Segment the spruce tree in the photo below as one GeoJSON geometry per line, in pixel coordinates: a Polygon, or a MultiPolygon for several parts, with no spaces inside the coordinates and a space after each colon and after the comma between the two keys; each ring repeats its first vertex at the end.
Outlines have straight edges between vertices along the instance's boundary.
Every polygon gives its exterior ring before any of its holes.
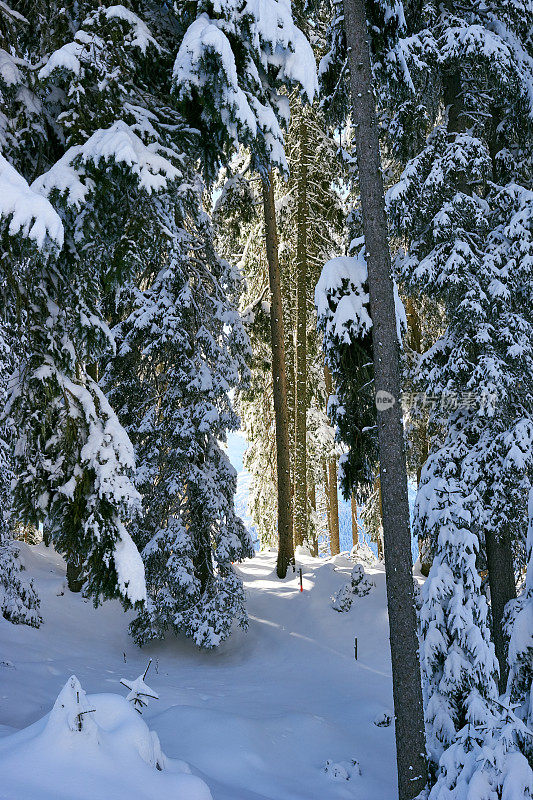
{"type": "Polygon", "coordinates": [[[462,410],[461,436],[468,442],[458,478],[463,498],[473,498],[471,528],[480,540],[480,557],[487,566],[491,591],[492,631],[500,668],[500,691],[505,687],[506,661],[502,621],[505,604],[515,593],[513,560],[523,562],[527,495],[532,454],[531,443],[531,273],[530,269],[531,227],[528,144],[531,136],[525,30],[522,16],[499,2],[483,7],[453,5],[428,14],[429,25],[408,41],[414,82],[426,82],[425,67],[436,75],[432,85],[443,93],[426,103],[426,121],[434,114],[432,130],[419,153],[410,160],[398,184],[389,192],[389,205],[395,229],[409,245],[397,262],[410,293],[438,299],[444,309],[445,327],[437,342],[420,358],[414,380],[418,390],[435,397],[429,423],[435,433],[433,450],[443,441],[437,430],[458,430],[455,420],[458,405],[462,410]],[[448,107],[444,124],[437,117],[439,100],[448,107]]]}
{"type": "Polygon", "coordinates": [[[123,293],[119,311],[122,318],[114,329],[120,346],[103,379],[109,395],[134,445],[136,460],[136,484],[143,497],[142,513],[132,522],[131,532],[145,563],[148,597],[146,606],[130,628],[138,644],[163,637],[168,630],[184,632],[202,647],[214,647],[229,635],[234,618],[246,626],[243,587],[231,564],[253,554],[250,537],[234,510],[236,475],[220,445],[239,424],[229,398],[229,390],[248,378],[244,360],[249,344],[235,307],[238,288],[234,271],[214,251],[209,220],[201,206],[202,183],[193,171],[175,192],[168,195],[161,207],[162,235],[154,242],[136,286],[123,293]]]}
{"type": "MultiPolygon", "coordinates": [[[[11,397],[11,415],[18,429],[16,507],[23,517],[32,520],[36,512],[48,518],[55,546],[69,559],[82,559],[86,589],[93,597],[120,596],[126,604],[144,600],[143,566],[124,525],[140,502],[131,480],[134,466],[132,446],[95,380],[97,362],[113,351],[113,339],[105,322],[101,298],[112,293],[134,270],[159,216],[156,195],[179,177],[178,154],[172,152],[168,110],[151,90],[159,84],[163,47],[155,40],[144,21],[127,8],[85,2],[56,16],[45,26],[41,4],[27,4],[28,22],[16,43],[25,53],[44,64],[39,71],[23,61],[19,71],[34,102],[20,107],[20,92],[12,98],[13,125],[22,129],[9,151],[14,166],[29,180],[43,207],[47,195],[58,210],[50,238],[64,247],[47,258],[29,259],[17,252],[13,279],[6,294],[6,308],[24,307],[28,315],[28,357],[20,361],[18,391],[11,397]]],[[[30,237],[42,243],[47,227],[28,227],[30,237]]]]}
{"type": "Polygon", "coordinates": [[[531,472],[531,292],[530,117],[528,96],[531,68],[526,50],[532,14],[523,4],[492,3],[424,4],[421,14],[409,5],[409,36],[402,47],[413,84],[424,101],[416,106],[405,91],[390,114],[389,132],[395,134],[397,157],[410,157],[399,181],[389,192],[389,211],[394,230],[405,246],[396,263],[409,293],[423,301],[429,295],[443,310],[443,331],[419,360],[412,384],[425,400],[429,394],[431,454],[422,472],[415,512],[415,529],[424,541],[430,537],[435,560],[425,587],[422,610],[424,666],[430,754],[435,761],[436,781],[431,797],[486,797],[513,789],[517,797],[527,796],[519,752],[523,738],[511,712],[500,708],[495,681],[499,665],[500,691],[505,687],[506,656],[502,622],[504,607],[515,591],[514,574],[525,562],[526,500],[531,472]],[[488,567],[491,601],[490,618],[477,572],[488,567]],[[461,569],[467,556],[471,567],[461,569]]]}

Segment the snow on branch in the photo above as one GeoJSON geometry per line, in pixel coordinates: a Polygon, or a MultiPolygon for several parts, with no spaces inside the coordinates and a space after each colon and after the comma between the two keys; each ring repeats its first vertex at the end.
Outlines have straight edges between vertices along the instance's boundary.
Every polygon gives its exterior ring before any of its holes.
{"type": "Polygon", "coordinates": [[[29,24],[28,19],[17,11],[13,9],[5,3],[0,0],[0,12],[4,13],[7,16],[11,17],[12,19],[25,24],[29,24]]]}
{"type": "Polygon", "coordinates": [[[366,262],[362,254],[355,257],[341,256],[332,259],[325,264],[315,290],[315,302],[320,325],[325,327],[326,338],[349,344],[351,340],[367,334],[372,326],[369,309],[369,297],[366,285],[368,276],[366,262]]]}
{"type": "Polygon", "coordinates": [[[128,168],[138,179],[140,188],[149,194],[163,190],[167,187],[168,182],[180,177],[181,173],[170,161],[158,153],[158,146],[154,143],[146,145],[142,141],[124,121],[118,121],[106,129],[99,129],[82,145],[73,146],[45,173],[33,182],[32,189],[48,197],[54,190],[65,196],[68,203],[78,208],[85,202],[94,185],[92,180],[86,176],[83,166],[91,163],[96,166],[112,161],[128,168]]]}
{"type": "MultiPolygon", "coordinates": [[[[257,123],[249,101],[250,99],[239,86],[235,59],[230,42],[225,33],[203,13],[190,26],[184,36],[176,57],[173,72],[173,78],[179,88],[180,95],[190,96],[190,86],[200,87],[211,80],[210,75],[203,70],[202,63],[208,53],[220,62],[221,72],[224,76],[223,103],[235,114],[238,124],[246,128],[255,136],[257,129],[257,123]]],[[[234,139],[237,139],[237,131],[227,114],[224,120],[234,139]]]]}
{"type": "Polygon", "coordinates": [[[48,200],[40,195],[34,188],[29,186],[25,179],[14,169],[4,157],[0,154],[0,216],[10,220],[8,230],[9,234],[13,236],[19,234],[33,241],[40,250],[45,248],[47,237],[55,246],[62,248],[64,239],[64,231],[61,219],[48,200]]]}
{"type": "Polygon", "coordinates": [[[145,22],[125,6],[119,4],[111,6],[103,11],[108,20],[115,19],[119,19],[125,21],[131,26],[133,37],[130,44],[139,48],[144,55],[151,44],[159,53],[162,49],[151,33],[145,22]]]}
{"type": "MultiPolygon", "coordinates": [[[[133,605],[146,599],[144,566],[140,555],[122,520],[138,507],[141,499],[130,478],[135,466],[133,446],[106,397],[95,382],[86,375],[84,382],[72,380],[55,366],[51,358],[45,357],[44,361],[32,374],[32,380],[55,388],[51,390],[63,399],[66,414],[77,425],[77,434],[74,446],[75,452],[70,460],[62,458],[65,468],[61,475],[55,474],[48,479],[50,487],[55,480],[56,497],[69,514],[70,503],[75,501],[80,482],[90,479],[91,485],[83,517],[80,521],[83,539],[89,552],[99,552],[98,558],[103,559],[108,566],[113,562],[116,572],[118,589],[122,597],[133,605]]],[[[42,508],[45,512],[50,502],[49,491],[42,498],[42,508]]]]}
{"type": "Polygon", "coordinates": [[[140,49],[144,56],[149,46],[153,46],[160,53],[162,49],[151,33],[144,21],[131,11],[122,5],[115,5],[105,9],[99,9],[86,18],[82,25],[89,30],[79,29],[72,40],[53,52],[39,72],[39,79],[46,80],[56,70],[63,69],[79,76],[83,66],[105,69],[105,63],[101,60],[106,48],[106,42],[94,32],[95,25],[115,20],[119,20],[128,24],[131,28],[131,33],[125,37],[124,43],[140,49]]]}
{"type": "MultiPolygon", "coordinates": [[[[363,239],[352,242],[358,250],[356,256],[342,256],[331,259],[324,266],[315,290],[315,304],[317,309],[318,327],[323,330],[326,349],[341,344],[349,344],[355,340],[365,337],[371,331],[370,303],[368,291],[368,274],[364,251],[363,239]]],[[[407,327],[405,311],[395,282],[394,291],[397,333],[400,342],[407,327]]]]}

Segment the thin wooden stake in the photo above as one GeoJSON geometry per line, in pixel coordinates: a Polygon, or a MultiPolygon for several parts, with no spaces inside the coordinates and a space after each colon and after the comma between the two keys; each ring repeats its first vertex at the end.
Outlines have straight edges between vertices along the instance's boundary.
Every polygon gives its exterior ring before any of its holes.
{"type": "Polygon", "coordinates": [[[150,658],[147,666],[143,675],[143,680],[145,679],[149,669],[152,662],[152,658],[150,658]]]}

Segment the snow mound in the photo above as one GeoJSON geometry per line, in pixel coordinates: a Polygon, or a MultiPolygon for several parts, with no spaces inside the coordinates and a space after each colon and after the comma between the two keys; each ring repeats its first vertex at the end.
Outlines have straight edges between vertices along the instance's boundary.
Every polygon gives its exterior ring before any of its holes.
{"type": "Polygon", "coordinates": [[[162,797],[171,797],[177,800],[212,800],[211,793],[204,782],[191,774],[187,764],[169,759],[163,754],[157,734],[150,729],[125,698],[114,694],[97,694],[87,696],[76,677],[71,676],[61,691],[50,713],[34,724],[14,734],[3,737],[0,741],[0,773],[2,777],[1,798],[16,798],[20,800],[97,800],[131,800],[158,800],[162,797]]]}
{"type": "Polygon", "coordinates": [[[328,760],[325,765],[324,770],[327,775],[333,780],[349,781],[354,778],[361,775],[361,770],[357,760],[335,762],[328,760]]]}

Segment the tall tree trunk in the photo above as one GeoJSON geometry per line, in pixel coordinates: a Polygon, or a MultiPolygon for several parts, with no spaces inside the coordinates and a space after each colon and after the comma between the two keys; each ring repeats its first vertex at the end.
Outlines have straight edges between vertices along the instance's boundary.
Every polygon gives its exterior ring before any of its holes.
{"type": "Polygon", "coordinates": [[[296,286],[296,377],[294,459],[294,539],[296,545],[302,545],[307,536],[308,530],[307,476],[307,429],[306,425],[307,415],[307,277],[308,273],[307,256],[307,221],[308,217],[307,192],[308,154],[307,125],[303,112],[299,126],[300,151],[297,187],[297,221],[296,286]]]}
{"type": "Polygon", "coordinates": [[[376,114],[364,0],[344,0],[344,19],[349,58],[352,104],[370,298],[376,399],[385,398],[385,403],[378,403],[377,421],[383,513],[386,578],[392,664],[399,800],[411,800],[421,792],[427,783],[424,722],[412,571],[411,542],[406,465],[400,396],[400,370],[393,285],[376,114]],[[392,395],[392,404],[386,401],[392,395]]]}
{"type": "Polygon", "coordinates": [[[315,482],[313,477],[309,486],[309,503],[312,510],[316,512],[316,487],[315,482]]]}
{"type": "Polygon", "coordinates": [[[357,504],[355,496],[352,491],[351,500],[351,515],[352,537],[352,543],[354,547],[358,546],[359,542],[359,529],[357,515],[357,504]]]}
{"type": "MultiPolygon", "coordinates": [[[[330,515],[330,550],[332,556],[340,553],[339,511],[338,506],[337,469],[337,462],[335,457],[328,460],[328,483],[327,481],[329,503],[328,504],[330,515]]],[[[333,390],[332,376],[327,364],[324,364],[324,374],[326,389],[327,400],[326,407],[333,390]]]]}
{"type": "Polygon", "coordinates": [[[331,541],[331,520],[330,503],[329,482],[327,461],[324,459],[322,462],[324,489],[325,498],[327,514],[328,533],[331,541]]]}
{"type": "Polygon", "coordinates": [[[336,459],[334,458],[329,460],[328,467],[328,483],[329,503],[331,519],[330,544],[331,555],[335,555],[340,553],[339,511],[338,506],[337,467],[336,459]]]}
{"type": "Polygon", "coordinates": [[[265,235],[271,299],[271,311],[270,315],[271,329],[273,390],[276,436],[278,511],[278,548],[277,571],[278,577],[285,578],[289,563],[294,559],[293,536],[292,493],[291,484],[288,406],[284,330],[278,250],[278,243],[272,173],[262,174],[262,185],[265,228],[265,235]]]}
{"type": "Polygon", "coordinates": [[[491,600],[491,610],[492,632],[495,652],[499,665],[499,678],[498,682],[500,694],[504,692],[506,688],[508,675],[507,644],[503,628],[503,618],[507,602],[516,597],[516,589],[510,536],[506,530],[497,535],[494,529],[486,528],[485,538],[488,574],[491,600]]]}
{"type": "MultiPolygon", "coordinates": [[[[313,477],[308,485],[309,487],[308,498],[309,506],[312,511],[316,512],[316,489],[314,477],[313,477]]],[[[318,556],[318,537],[317,535],[316,522],[311,527],[310,546],[311,554],[316,557],[318,556]]]]}

